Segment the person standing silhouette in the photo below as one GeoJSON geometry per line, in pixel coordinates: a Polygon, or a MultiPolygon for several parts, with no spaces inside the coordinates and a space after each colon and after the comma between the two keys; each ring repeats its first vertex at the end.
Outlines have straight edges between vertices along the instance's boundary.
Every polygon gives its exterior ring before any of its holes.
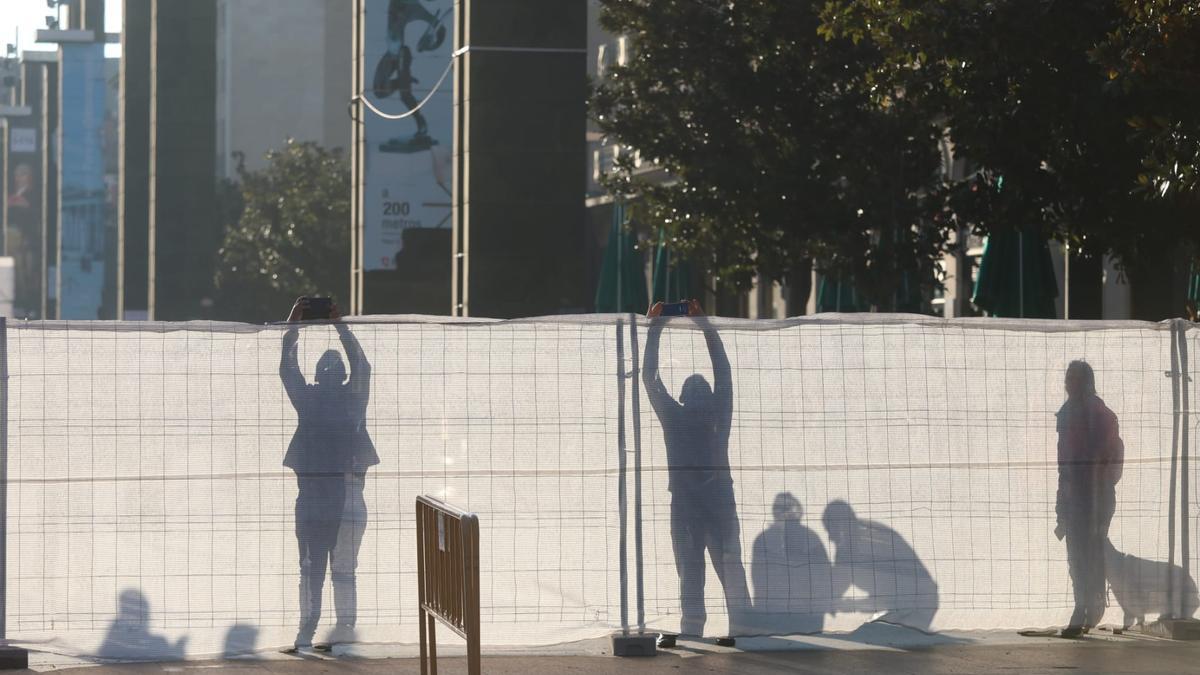
{"type": "Polygon", "coordinates": [[[1115,488],[1123,470],[1124,446],[1120,438],[1117,418],[1096,393],[1094,371],[1088,363],[1078,360],[1069,363],[1064,380],[1067,400],[1057,413],[1058,446],[1057,453],[1059,478],[1056,499],[1056,538],[1065,540],[1075,605],[1069,624],[1062,632],[1062,637],[1075,638],[1086,632],[1101,620],[1107,603],[1105,559],[1108,530],[1115,511],[1115,488]]]}
{"type": "MultiPolygon", "coordinates": [[[[318,360],[314,384],[307,384],[298,364],[298,329],[294,324],[284,333],[280,369],[282,384],[298,416],[298,427],[289,445],[283,464],[297,473],[298,494],[295,506],[295,524],[300,566],[300,623],[294,649],[311,646],[320,616],[326,568],[331,569],[337,625],[331,640],[335,642],[351,639],[357,616],[355,569],[367,519],[364,491],[366,470],[380,461],[365,425],[370,381],[370,366],[352,332],[341,322],[335,305],[331,317],[349,361],[349,375],[338,351],[328,350],[318,360]]],[[[298,322],[308,306],[308,298],[298,299],[287,321],[298,322]]]]}
{"type": "MultiPolygon", "coordinates": [[[[694,374],[685,379],[678,402],[671,396],[660,378],[658,362],[663,320],[657,317],[649,328],[643,366],[643,381],[651,404],[663,429],[668,462],[672,543],[677,569],[680,578],[681,634],[702,636],[706,619],[704,590],[706,571],[704,557],[707,550],[724,591],[731,636],[745,627],[750,601],[741,554],[740,533],[728,453],[733,403],[731,367],[718,333],[704,317],[697,301],[691,300],[688,315],[702,327],[713,367],[714,385],[711,389],[702,375],[694,374]]],[[[661,317],[662,303],[654,304],[647,316],[661,317]]]]}

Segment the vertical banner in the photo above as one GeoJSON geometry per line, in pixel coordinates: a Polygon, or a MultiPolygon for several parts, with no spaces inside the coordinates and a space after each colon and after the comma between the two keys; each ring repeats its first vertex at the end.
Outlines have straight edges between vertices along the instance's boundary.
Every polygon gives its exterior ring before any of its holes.
{"type": "Polygon", "coordinates": [[[451,62],[453,46],[453,0],[364,0],[361,20],[363,96],[370,105],[389,116],[412,113],[400,119],[391,119],[364,109],[363,241],[362,266],[365,271],[390,270],[402,266],[407,230],[450,228],[453,95],[448,76],[437,91],[433,91],[451,62]]]}
{"type": "Polygon", "coordinates": [[[6,130],[8,134],[5,178],[7,182],[5,194],[5,254],[13,258],[14,276],[13,317],[35,319],[40,318],[41,296],[41,245],[42,203],[39,167],[41,163],[39,129],[34,125],[32,117],[22,118],[9,118],[6,130]]]}
{"type": "Polygon", "coordinates": [[[102,319],[106,260],[106,235],[110,206],[107,196],[103,142],[106,100],[103,43],[66,43],[60,45],[61,55],[60,88],[61,92],[59,234],[58,240],[60,319],[102,319]]]}

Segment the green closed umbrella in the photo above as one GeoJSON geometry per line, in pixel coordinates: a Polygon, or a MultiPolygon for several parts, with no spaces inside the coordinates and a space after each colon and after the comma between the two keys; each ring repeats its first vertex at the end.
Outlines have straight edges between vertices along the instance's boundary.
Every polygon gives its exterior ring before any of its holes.
{"type": "Polygon", "coordinates": [[[690,287],[690,266],[687,262],[672,255],[670,249],[666,244],[664,231],[660,229],[659,242],[655,258],[653,273],[653,302],[659,302],[670,303],[684,301],[692,298],[690,287]]]}
{"type": "Polygon", "coordinates": [[[1194,262],[1189,266],[1189,275],[1187,295],[1187,300],[1191,302],[1194,306],[1200,306],[1200,270],[1194,262]]]}
{"type": "Polygon", "coordinates": [[[625,226],[625,212],[623,204],[614,201],[612,224],[602,263],[600,278],[596,293],[595,302],[596,311],[602,313],[645,312],[648,305],[644,261],[641,253],[636,247],[636,237],[625,226]]]}
{"type": "MultiPolygon", "coordinates": [[[[871,311],[871,306],[867,299],[860,295],[853,284],[849,279],[834,275],[827,276],[823,275],[818,288],[816,311],[850,313],[871,311]]],[[[906,271],[901,274],[899,284],[893,296],[891,306],[882,308],[881,311],[891,311],[909,313],[928,313],[919,284],[913,283],[913,273],[906,271]]]]}
{"type": "Polygon", "coordinates": [[[828,275],[822,275],[819,283],[816,307],[817,313],[833,312],[850,313],[870,311],[870,305],[858,295],[852,283],[838,276],[828,275]]]}
{"type": "Polygon", "coordinates": [[[1011,230],[992,233],[987,237],[972,298],[974,304],[993,316],[1016,318],[1056,318],[1055,300],[1059,294],[1047,241],[1039,236],[1011,230]]]}

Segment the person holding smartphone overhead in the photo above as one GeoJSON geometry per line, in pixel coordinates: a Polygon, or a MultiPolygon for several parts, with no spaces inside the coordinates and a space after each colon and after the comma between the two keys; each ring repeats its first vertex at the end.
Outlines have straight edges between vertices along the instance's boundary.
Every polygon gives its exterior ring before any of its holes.
{"type": "MultiPolygon", "coordinates": [[[[680,577],[681,634],[702,636],[706,619],[705,602],[706,552],[710,556],[724,592],[732,635],[745,627],[751,603],[741,554],[739,525],[728,454],[733,404],[732,374],[728,358],[716,329],[711,326],[696,300],[670,305],[656,303],[647,314],[653,319],[648,332],[643,368],[643,381],[652,406],[662,426],[668,462],[672,540],[677,570],[680,577]],[[659,349],[665,314],[684,314],[702,327],[715,376],[712,388],[701,374],[692,374],[684,380],[678,402],[670,395],[659,374],[659,349]]],[[[732,644],[732,638],[718,640],[722,644],[732,644]]]]}
{"type": "Polygon", "coordinates": [[[285,390],[298,416],[298,426],[282,463],[297,474],[298,494],[295,506],[295,524],[300,566],[300,625],[292,651],[311,646],[321,612],[321,597],[327,568],[331,572],[337,623],[330,642],[351,641],[356,620],[356,589],[355,570],[367,520],[364,492],[366,470],[380,461],[365,424],[370,382],[370,366],[349,327],[340,322],[337,307],[330,299],[300,297],[287,318],[292,325],[285,331],[279,372],[285,390]],[[349,374],[340,354],[335,350],[327,350],[318,361],[313,384],[307,383],[298,365],[298,321],[332,320],[349,362],[349,374]]]}

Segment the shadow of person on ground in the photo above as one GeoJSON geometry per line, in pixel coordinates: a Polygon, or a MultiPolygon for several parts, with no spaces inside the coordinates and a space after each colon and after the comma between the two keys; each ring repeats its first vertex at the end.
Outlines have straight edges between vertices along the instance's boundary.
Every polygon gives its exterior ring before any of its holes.
{"type": "Polygon", "coordinates": [[[836,550],[833,567],[831,592],[841,611],[866,612],[886,612],[874,620],[910,627],[929,633],[939,603],[937,586],[932,577],[911,546],[894,530],[878,522],[858,518],[849,504],[841,500],[834,500],[827,505],[822,521],[836,550]],[[851,586],[859,588],[867,594],[865,598],[854,600],[843,598],[851,586]]]}
{"type": "MultiPolygon", "coordinates": [[[[349,362],[349,375],[338,351],[328,350],[318,360],[314,384],[308,384],[298,366],[298,328],[294,325],[285,331],[279,372],[285,390],[297,413],[298,425],[283,462],[296,473],[298,485],[295,518],[300,567],[300,624],[294,646],[298,648],[311,646],[321,613],[322,593],[327,568],[331,573],[337,623],[329,641],[335,643],[352,641],[357,617],[356,570],[358,554],[368,520],[364,494],[366,469],[380,462],[365,424],[370,382],[370,366],[351,330],[343,323],[335,322],[336,329],[349,362]]],[[[309,305],[307,298],[300,298],[294,307],[288,321],[297,322],[309,305]]],[[[332,317],[336,322],[337,311],[334,305],[332,317]]]]}
{"type": "Polygon", "coordinates": [[[183,659],[186,651],[187,637],[183,637],[171,644],[164,636],[154,634],[149,630],[151,611],[149,602],[139,589],[130,588],[120,592],[118,613],[97,653],[99,657],[121,659],[162,661],[183,659]]]}
{"type": "Polygon", "coordinates": [[[1077,637],[1102,620],[1107,601],[1105,553],[1109,527],[1115,511],[1115,488],[1123,469],[1124,447],[1120,438],[1117,418],[1096,393],[1094,372],[1087,362],[1076,360],[1068,365],[1064,380],[1067,399],[1057,414],[1057,454],[1059,479],[1056,497],[1056,537],[1065,540],[1074,595],[1075,607],[1067,627],[1062,632],[1063,637],[1077,637]]]}
{"type": "Polygon", "coordinates": [[[802,506],[790,492],[777,494],[772,508],[774,523],[756,538],[752,550],[753,622],[757,633],[773,634],[816,633],[823,629],[826,611],[830,609],[832,597],[831,564],[824,545],[814,531],[802,524],[802,506]]]}
{"type": "Polygon", "coordinates": [[[1141,558],[1117,550],[1110,540],[1106,540],[1104,566],[1108,584],[1117,603],[1123,611],[1122,628],[1128,628],[1135,625],[1144,626],[1147,614],[1165,618],[1193,618],[1200,606],[1200,598],[1195,580],[1180,566],[1141,558]],[[1174,606],[1171,598],[1167,596],[1168,579],[1172,579],[1174,591],[1181,600],[1174,606]]]}
{"type": "MultiPolygon", "coordinates": [[[[723,587],[730,625],[729,636],[748,630],[750,601],[741,553],[739,525],[728,453],[733,403],[732,373],[720,336],[701,313],[698,301],[690,302],[689,316],[702,327],[715,376],[712,388],[702,375],[692,374],[684,381],[678,402],[670,395],[659,375],[659,348],[665,320],[654,317],[648,332],[643,365],[643,379],[648,398],[662,426],[668,462],[672,542],[677,570],[680,577],[681,634],[702,636],[707,617],[705,607],[706,551],[723,587]]],[[[647,315],[659,318],[663,303],[657,303],[647,315]]]]}

